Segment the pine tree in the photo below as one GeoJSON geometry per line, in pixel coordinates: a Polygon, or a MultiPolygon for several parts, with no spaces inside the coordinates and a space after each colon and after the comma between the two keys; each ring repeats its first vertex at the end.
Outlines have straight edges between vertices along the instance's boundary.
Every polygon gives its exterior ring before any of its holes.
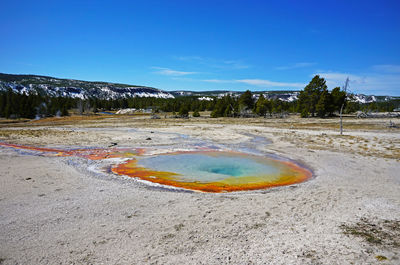
{"type": "Polygon", "coordinates": [[[239,99],[239,103],[241,110],[248,109],[252,110],[254,107],[254,102],[252,94],[249,90],[247,90],[241,95],[239,99]]]}
{"type": "Polygon", "coordinates": [[[219,99],[215,105],[211,114],[211,117],[214,118],[220,117],[223,116],[224,107],[224,103],[223,103],[222,99],[219,99]]]}
{"type": "Polygon", "coordinates": [[[323,92],[327,90],[326,82],[324,78],[320,78],[317,74],[304,89],[304,90],[300,92],[299,99],[298,107],[299,105],[298,111],[302,113],[309,113],[314,117],[317,110],[316,109],[317,104],[319,103],[320,97],[323,92]]]}
{"type": "MultiPolygon", "coordinates": [[[[97,99],[95,99],[93,103],[93,111],[94,113],[98,113],[98,106],[97,99]]],[[[129,108],[129,104],[128,102],[128,106],[129,108]]]]}
{"type": "Polygon", "coordinates": [[[11,113],[11,106],[9,102],[7,102],[5,106],[4,113],[4,117],[8,119],[9,117],[10,119],[11,113]]]}
{"type": "Polygon", "coordinates": [[[317,116],[321,118],[325,117],[327,110],[328,105],[329,107],[329,102],[328,98],[329,98],[328,92],[326,89],[324,92],[323,91],[319,97],[318,103],[316,105],[315,109],[317,113],[317,116]]]}
{"type": "Polygon", "coordinates": [[[228,117],[232,116],[232,112],[231,107],[230,105],[226,105],[225,112],[224,110],[224,115],[222,116],[227,117],[228,117]]]}
{"type": "Polygon", "coordinates": [[[225,96],[219,99],[218,99],[212,112],[211,115],[212,118],[221,117],[222,117],[226,114],[225,113],[227,106],[230,102],[230,98],[229,96],[225,96]]]}
{"type": "Polygon", "coordinates": [[[187,105],[186,104],[182,104],[181,108],[180,106],[179,115],[182,117],[187,117],[189,113],[189,109],[187,105]]]}
{"type": "Polygon", "coordinates": [[[267,111],[267,103],[263,95],[261,94],[259,98],[256,103],[255,113],[258,115],[262,116],[266,116],[265,115],[267,111]]]}
{"type": "Polygon", "coordinates": [[[61,111],[61,116],[69,116],[68,110],[66,106],[67,105],[63,105],[61,111]]]}
{"type": "Polygon", "coordinates": [[[6,95],[6,100],[4,112],[4,115],[7,119],[10,118],[10,117],[12,113],[12,100],[13,92],[11,88],[9,88],[6,95]]]}
{"type": "Polygon", "coordinates": [[[305,108],[302,109],[300,114],[301,118],[307,118],[309,115],[309,113],[307,109],[305,108]]]}
{"type": "Polygon", "coordinates": [[[345,101],[347,96],[345,91],[341,91],[340,88],[341,87],[336,87],[331,91],[332,101],[332,105],[333,110],[332,112],[336,111],[340,111],[340,109],[342,105],[345,101]]]}
{"type": "Polygon", "coordinates": [[[4,117],[4,111],[6,103],[6,94],[4,93],[0,93],[0,117],[4,117]]]}

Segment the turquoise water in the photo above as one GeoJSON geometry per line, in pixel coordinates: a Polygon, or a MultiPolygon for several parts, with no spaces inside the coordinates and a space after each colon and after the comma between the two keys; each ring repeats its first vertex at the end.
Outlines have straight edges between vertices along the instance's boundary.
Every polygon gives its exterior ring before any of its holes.
{"type": "Polygon", "coordinates": [[[222,180],[231,177],[238,178],[248,176],[266,176],[267,174],[272,181],[277,178],[280,172],[273,162],[269,163],[267,159],[261,163],[250,156],[229,155],[229,153],[223,152],[216,154],[214,151],[213,155],[209,155],[202,153],[175,154],[154,156],[155,157],[140,158],[137,165],[147,168],[153,169],[151,170],[172,172],[180,174],[179,178],[183,181],[213,182],[222,180]]]}

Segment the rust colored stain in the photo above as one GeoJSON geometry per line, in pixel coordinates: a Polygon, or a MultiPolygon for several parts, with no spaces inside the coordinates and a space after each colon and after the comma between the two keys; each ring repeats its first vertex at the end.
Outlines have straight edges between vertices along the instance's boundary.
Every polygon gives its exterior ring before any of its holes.
{"type": "MultiPolygon", "coordinates": [[[[113,167],[112,170],[115,174],[124,175],[131,177],[136,178],[154,183],[197,191],[217,193],[265,189],[275,187],[295,184],[303,182],[312,177],[312,173],[308,170],[297,165],[297,164],[290,162],[276,160],[277,162],[289,167],[293,174],[281,175],[278,180],[265,182],[261,181],[257,183],[251,183],[229,184],[221,182],[203,182],[199,181],[193,182],[182,181],[179,177],[179,174],[171,172],[156,171],[138,166],[136,159],[132,159],[113,167]]],[[[198,153],[189,151],[190,152],[175,152],[166,154],[194,153],[198,153]]]]}
{"type": "Polygon", "coordinates": [[[172,172],[153,171],[153,170],[142,167],[138,167],[137,165],[137,161],[136,159],[132,159],[125,162],[112,167],[111,171],[115,173],[115,174],[124,175],[131,177],[137,177],[141,179],[150,181],[156,183],[163,184],[163,183],[158,182],[159,177],[166,180],[169,179],[173,180],[174,176],[180,175],[172,172]]]}
{"type": "Polygon", "coordinates": [[[133,157],[139,155],[143,155],[146,150],[142,148],[130,149],[98,149],[100,148],[94,149],[78,149],[68,150],[49,148],[36,147],[30,146],[20,145],[5,143],[0,142],[0,146],[11,147],[16,149],[37,151],[39,152],[50,153],[50,155],[64,157],[70,156],[74,156],[86,158],[92,160],[101,160],[111,158],[126,158],[133,157]]]}

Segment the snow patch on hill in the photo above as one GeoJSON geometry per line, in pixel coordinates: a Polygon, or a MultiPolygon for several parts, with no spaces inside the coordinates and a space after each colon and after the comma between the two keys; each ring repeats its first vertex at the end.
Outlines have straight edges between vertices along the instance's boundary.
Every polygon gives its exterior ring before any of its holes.
{"type": "MultiPolygon", "coordinates": [[[[15,93],[26,94],[31,94],[29,93],[53,96],[57,96],[86,99],[93,97],[104,99],[113,99],[135,97],[144,97],[167,98],[175,98],[172,94],[154,88],[146,87],[120,87],[113,85],[95,85],[83,87],[77,86],[55,86],[52,84],[41,83],[37,84],[23,84],[15,82],[8,82],[0,81],[0,91],[7,91],[10,87],[15,93]]],[[[44,82],[48,82],[50,80],[43,80],[44,82]]]]}

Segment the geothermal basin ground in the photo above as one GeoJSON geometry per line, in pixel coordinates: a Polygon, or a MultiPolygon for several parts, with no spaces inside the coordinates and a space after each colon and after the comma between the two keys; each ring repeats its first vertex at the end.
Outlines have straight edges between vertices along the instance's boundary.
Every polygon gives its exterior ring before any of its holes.
{"type": "MultiPolygon", "coordinates": [[[[110,166],[120,158],[92,159],[81,156],[69,156],[43,155],[34,151],[0,146],[0,264],[378,264],[400,264],[400,129],[387,127],[389,119],[344,119],[344,136],[338,135],[338,119],[302,119],[295,117],[283,119],[217,119],[203,118],[179,119],[165,118],[154,120],[147,116],[117,116],[113,115],[43,119],[38,121],[9,123],[5,121],[0,122],[0,142],[4,143],[51,149],[73,150],[80,149],[140,148],[167,152],[179,150],[183,152],[203,148],[234,151],[259,156],[283,157],[312,171],[312,177],[303,182],[266,189],[234,192],[210,193],[172,188],[114,174],[110,166]]],[[[142,165],[155,160],[163,171],[169,160],[155,158],[144,159],[142,165]]],[[[221,170],[216,166],[214,173],[221,170]]]]}

